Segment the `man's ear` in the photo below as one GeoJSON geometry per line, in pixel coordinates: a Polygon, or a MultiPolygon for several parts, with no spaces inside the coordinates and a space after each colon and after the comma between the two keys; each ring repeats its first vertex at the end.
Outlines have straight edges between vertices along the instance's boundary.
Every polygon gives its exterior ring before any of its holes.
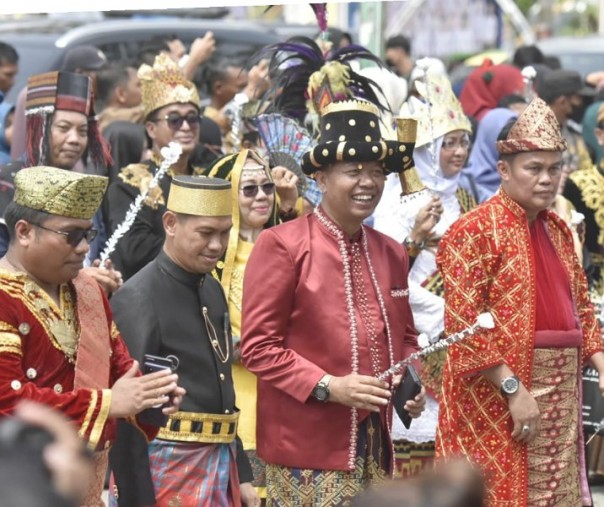
{"type": "Polygon", "coordinates": [[[318,170],[314,175],[314,177],[316,181],[318,186],[322,193],[325,193],[327,184],[326,182],[327,176],[325,172],[325,170],[318,170]]]}
{"type": "Polygon", "coordinates": [[[21,246],[27,248],[31,242],[33,242],[35,234],[35,226],[24,220],[18,220],[15,225],[13,241],[17,242],[21,246]]]}
{"type": "Polygon", "coordinates": [[[173,211],[167,210],[162,217],[163,226],[166,234],[166,236],[172,237],[175,235],[175,231],[177,226],[178,219],[177,215],[173,211]]]}
{"type": "Polygon", "coordinates": [[[509,162],[505,160],[498,160],[497,163],[497,171],[503,181],[509,181],[510,177],[511,168],[509,162]]]}

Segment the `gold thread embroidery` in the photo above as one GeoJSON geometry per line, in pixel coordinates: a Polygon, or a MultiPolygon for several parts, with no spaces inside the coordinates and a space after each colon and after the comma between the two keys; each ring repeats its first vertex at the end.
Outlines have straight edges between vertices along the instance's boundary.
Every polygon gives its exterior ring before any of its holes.
{"type": "Polygon", "coordinates": [[[101,407],[99,413],[95,419],[88,444],[91,449],[95,449],[97,446],[107,419],[111,402],[111,389],[103,389],[101,392],[101,407]]]}
{"type": "Polygon", "coordinates": [[[96,390],[91,390],[91,396],[88,408],[83,421],[80,429],[78,433],[80,438],[84,438],[89,426],[94,412],[97,404],[98,394],[96,390]]]}

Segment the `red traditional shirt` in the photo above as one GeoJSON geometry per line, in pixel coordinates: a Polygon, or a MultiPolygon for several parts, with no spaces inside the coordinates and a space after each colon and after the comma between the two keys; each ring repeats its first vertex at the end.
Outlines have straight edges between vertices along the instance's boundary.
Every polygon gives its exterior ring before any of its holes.
{"type": "MultiPolygon", "coordinates": [[[[495,329],[477,332],[473,337],[450,348],[445,366],[437,443],[437,455],[444,459],[464,455],[482,466],[486,474],[489,507],[522,507],[526,505],[527,479],[527,446],[511,440],[512,422],[507,402],[499,390],[478,372],[505,362],[529,389],[531,384],[536,315],[536,273],[528,220],[523,209],[501,190],[497,195],[464,216],[451,227],[441,242],[437,260],[444,279],[446,304],[445,325],[447,334],[458,332],[474,323],[478,314],[487,311],[493,313],[495,329]]],[[[547,211],[543,216],[545,229],[568,276],[574,304],[583,334],[581,353],[584,362],[601,349],[600,331],[587,292],[586,278],[574,251],[572,236],[566,225],[555,213],[547,211]]]]}
{"type": "MultiPolygon", "coordinates": [[[[107,388],[74,388],[79,341],[82,324],[79,320],[78,305],[86,304],[84,291],[78,292],[73,284],[66,284],[61,287],[61,304],[57,305],[43,290],[23,273],[10,273],[0,269],[0,416],[10,415],[18,401],[25,398],[51,406],[59,410],[72,420],[81,436],[92,450],[100,450],[109,447],[115,437],[116,420],[108,418],[111,399],[110,386],[132,366],[132,360],[112,320],[111,312],[107,299],[96,281],[83,274],[78,275],[79,286],[99,291],[104,308],[99,311],[104,317],[103,322],[95,322],[97,337],[101,339],[109,333],[109,349],[104,352],[110,356],[107,388]]],[[[155,436],[157,429],[146,426],[143,430],[149,440],[155,436]]],[[[97,363],[90,366],[98,367],[106,361],[99,357],[97,363]]]]}
{"type": "MultiPolygon", "coordinates": [[[[370,228],[363,229],[368,254],[356,239],[344,238],[344,250],[351,268],[350,287],[355,303],[354,308],[348,309],[342,251],[335,236],[312,214],[262,232],[254,246],[244,276],[241,353],[244,365],[258,377],[257,448],[259,456],[269,463],[290,467],[329,470],[347,470],[349,466],[349,451],[357,429],[352,427],[351,408],[339,404],[319,402],[310,395],[318,382],[326,374],[344,376],[356,371],[364,375],[375,375],[375,368],[386,368],[417,350],[416,336],[408,300],[408,259],[405,249],[395,241],[370,228]],[[356,324],[358,358],[355,365],[351,327],[351,314],[356,324]],[[388,330],[391,337],[392,351],[388,345],[388,330]],[[373,271],[379,292],[373,282],[373,271]],[[381,307],[381,297],[387,320],[381,307]]],[[[391,405],[382,413],[384,428],[390,424],[391,405]]],[[[359,410],[357,423],[369,413],[359,410]]]]}

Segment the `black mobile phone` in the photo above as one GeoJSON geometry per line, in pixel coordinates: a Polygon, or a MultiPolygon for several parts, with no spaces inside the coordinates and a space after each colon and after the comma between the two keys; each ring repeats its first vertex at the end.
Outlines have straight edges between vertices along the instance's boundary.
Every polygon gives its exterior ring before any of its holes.
{"type": "MultiPolygon", "coordinates": [[[[168,369],[174,372],[178,369],[179,361],[177,357],[173,355],[169,355],[165,357],[148,354],[145,354],[143,358],[143,370],[144,374],[147,374],[163,370],[168,369]]],[[[139,418],[144,423],[160,427],[164,426],[168,420],[167,416],[163,414],[162,409],[171,405],[171,399],[167,403],[150,408],[145,410],[140,413],[139,418]]]]}
{"type": "Polygon", "coordinates": [[[149,354],[145,354],[143,360],[143,370],[145,374],[156,372],[165,369],[170,369],[173,373],[177,370],[179,362],[178,358],[173,355],[169,355],[165,357],[157,356],[149,354]]]}
{"type": "Polygon", "coordinates": [[[401,381],[393,396],[394,407],[405,428],[409,429],[412,419],[409,413],[404,407],[407,401],[414,399],[421,391],[422,385],[421,380],[415,369],[412,365],[408,365],[401,381]]]}

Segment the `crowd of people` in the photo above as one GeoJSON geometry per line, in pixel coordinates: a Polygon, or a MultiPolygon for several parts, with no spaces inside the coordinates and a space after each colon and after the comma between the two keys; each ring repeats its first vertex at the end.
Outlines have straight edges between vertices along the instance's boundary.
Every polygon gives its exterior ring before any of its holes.
{"type": "MultiPolygon", "coordinates": [[[[109,61],[99,49],[87,45],[69,50],[61,70],[30,76],[14,105],[0,102],[0,463],[12,483],[10,504],[41,505],[101,506],[107,479],[110,506],[380,506],[592,506],[588,479],[604,474],[604,438],[595,435],[588,446],[582,418],[583,369],[590,367],[604,396],[604,355],[600,325],[604,280],[604,80],[598,72],[585,78],[531,46],[518,47],[511,62],[495,65],[488,59],[459,82],[450,82],[444,62],[431,57],[413,61],[410,40],[401,34],[386,41],[383,60],[340,33],[335,41],[328,30],[313,40],[302,36],[264,48],[249,62],[216,58],[216,42],[209,31],[186,48],[177,36],[155,37],[142,46],[136,62],[109,61]],[[19,478],[19,469],[40,486],[32,489],[19,478]]],[[[17,50],[0,42],[0,94],[8,93],[20,65],[17,50]]]]}

